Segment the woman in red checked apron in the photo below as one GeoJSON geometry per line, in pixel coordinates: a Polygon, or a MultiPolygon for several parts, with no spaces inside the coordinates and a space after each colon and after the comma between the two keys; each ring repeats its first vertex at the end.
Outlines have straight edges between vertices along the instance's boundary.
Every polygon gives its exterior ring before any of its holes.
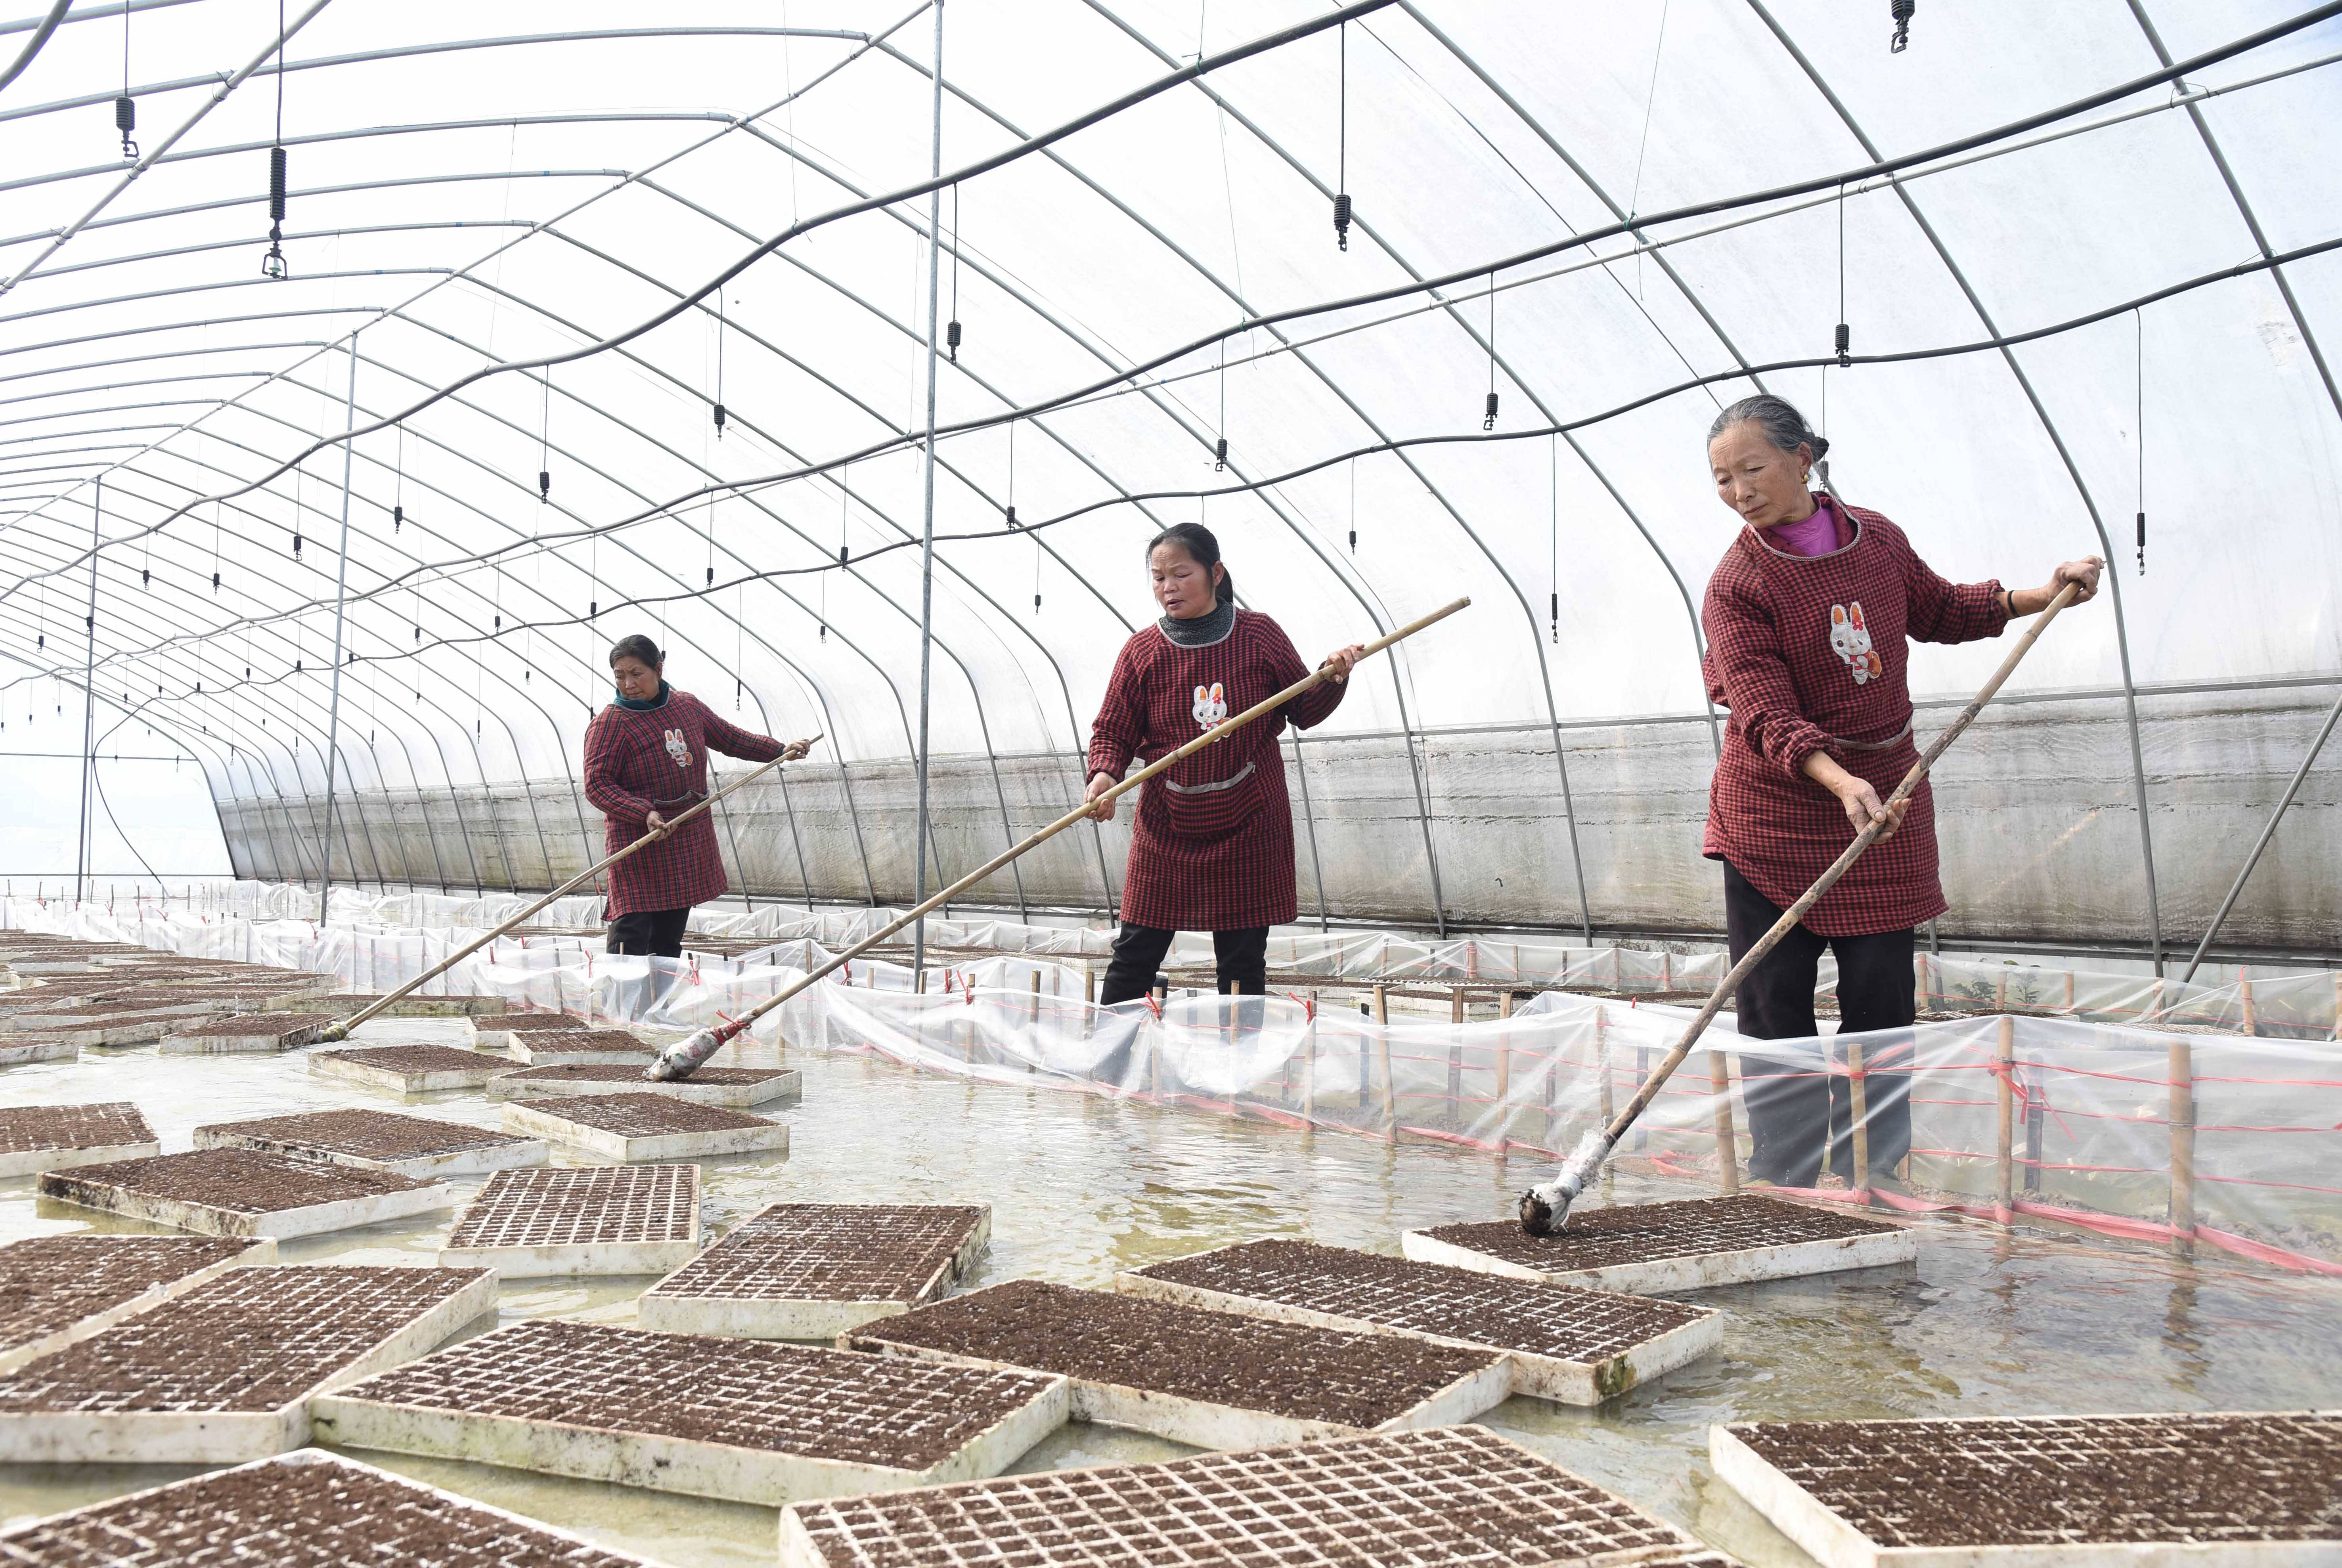
{"type": "MultiPolygon", "coordinates": [[[[1222,993],[1257,995],[1265,992],[1266,929],[1296,917],[1293,824],[1277,737],[1286,722],[1312,728],[1337,708],[1360,647],[1354,644],[1328,655],[1326,682],[1141,786],[1116,936],[1099,1001],[1104,1006],[1146,995],[1177,931],[1212,932],[1218,986],[1222,993]]],[[[1267,615],[1239,609],[1214,534],[1201,524],[1181,524],[1164,530],[1147,547],[1148,567],[1163,619],[1130,638],[1118,656],[1093,729],[1086,798],[1093,800],[1120,780],[1135,756],[1148,763],[1309,674],[1283,630],[1267,615]]],[[[1111,821],[1116,802],[1106,802],[1092,814],[1111,821]]]]}
{"type": "MultiPolygon", "coordinates": [[[[1724,863],[1727,943],[1736,963],[1883,809],[1882,802],[1917,761],[1907,639],[1954,643],[1997,635],[2011,617],[2038,613],[2067,581],[2093,598],[2104,563],[2095,557],[2062,564],[2041,588],[2007,590],[1997,581],[1955,585],[1932,572],[1893,522],[1808,488],[1809,470],[1829,446],[1784,399],[1760,394],[1726,407],[1710,427],[1709,457],[1719,496],[1745,524],[1711,576],[1703,609],[1707,691],[1730,714],[1712,788],[1703,854],[1724,863]]],[[[1914,927],[1944,913],[1929,784],[1922,784],[1880,837],[1742,984],[1736,997],[1740,1034],[1762,1040],[1815,1035],[1814,994],[1821,951],[1834,952],[1843,1033],[1908,1026],[1915,1017],[1914,927]]],[[[1744,1058],[1744,1092],[1751,1126],[1750,1177],[1760,1183],[1811,1187],[1824,1165],[1852,1180],[1849,1085],[1804,1067],[1744,1058]]],[[[1910,1147],[1907,1071],[1867,1074],[1867,1143],[1872,1183],[1892,1186],[1910,1147]]]]}
{"type": "Polygon", "coordinates": [[[667,821],[706,797],[709,750],[755,762],[800,758],[809,751],[810,742],[780,743],[724,722],[695,696],[673,689],[662,679],[663,655],[648,637],[636,634],[616,643],[609,653],[616,699],[592,720],[585,743],[584,780],[586,797],[606,815],[606,847],[612,853],[651,833],[666,838],[610,868],[607,952],[678,957],[692,905],[724,894],[728,887],[709,812],[701,813],[667,836],[667,821]]]}

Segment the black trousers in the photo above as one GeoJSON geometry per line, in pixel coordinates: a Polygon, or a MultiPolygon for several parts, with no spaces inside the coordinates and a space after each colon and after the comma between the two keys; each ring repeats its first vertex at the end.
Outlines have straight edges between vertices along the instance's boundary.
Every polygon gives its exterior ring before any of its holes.
{"type": "MultiPolygon", "coordinates": [[[[1176,935],[1174,931],[1140,925],[1126,921],[1120,926],[1098,1000],[1103,1006],[1147,994],[1176,935]]],[[[1223,994],[1260,995],[1265,993],[1266,926],[1213,932],[1217,988],[1223,994]]]]}
{"type": "Polygon", "coordinates": [[[691,905],[671,910],[634,912],[615,917],[608,924],[606,949],[608,954],[679,957],[691,905]]]}
{"type": "MultiPolygon", "coordinates": [[[[1849,1034],[1911,1025],[1917,1013],[1914,934],[1910,929],[1854,936],[1824,937],[1800,924],[1790,932],[1743,982],[1736,996],[1740,1034],[1756,1039],[1794,1039],[1817,1034],[1814,997],[1819,957],[1826,947],[1837,957],[1840,1031],[1849,1034]]],[[[1742,1055],[1743,1091],[1751,1129],[1750,1176],[1786,1186],[1810,1187],[1818,1179],[1827,1154],[1829,1169],[1850,1182],[1853,1174],[1850,1084],[1844,1076],[1821,1076],[1815,1065],[1767,1062],[1742,1055]]],[[[1908,1155],[1911,1141],[1908,1071],[1880,1072],[1865,1061],[1868,1165],[1873,1173],[1891,1173],[1908,1155]]],[[[1780,917],[1781,912],[1727,862],[1724,864],[1727,944],[1736,964],[1780,917]]]]}

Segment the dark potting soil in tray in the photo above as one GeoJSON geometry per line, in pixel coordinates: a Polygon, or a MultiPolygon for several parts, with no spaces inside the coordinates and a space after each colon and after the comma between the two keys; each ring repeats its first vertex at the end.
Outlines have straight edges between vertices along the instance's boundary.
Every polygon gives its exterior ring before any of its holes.
{"type": "Polygon", "coordinates": [[[1664,1258],[1747,1250],[1877,1233],[1901,1228],[1856,1214],[1748,1194],[1736,1196],[1573,1210],[1564,1229],[1548,1237],[1528,1237],[1513,1220],[1436,1226],[1425,1233],[1432,1238],[1523,1265],[1555,1272],[1597,1268],[1664,1258]]]}
{"type": "Polygon", "coordinates": [[[831,1568],[1040,1568],[1052,1564],[1209,1564],[1211,1568],[1486,1568],[1622,1559],[1644,1568],[1677,1564],[1733,1568],[1733,1560],[1706,1551],[1682,1531],[1480,1427],[1459,1426],[1193,1456],[1166,1463],[1052,1471],[863,1497],[800,1503],[792,1511],[831,1568]]]}
{"type": "Polygon", "coordinates": [[[697,1165],[672,1164],[540,1168],[495,1172],[464,1212],[445,1245],[455,1249],[689,1240],[699,1204],[697,1165]]]}
{"type": "Polygon", "coordinates": [[[223,1564],[265,1564],[269,1568],[350,1568],[354,1564],[431,1564],[435,1568],[644,1568],[641,1560],[610,1553],[415,1483],[321,1453],[310,1452],[209,1474],[74,1511],[0,1535],[0,1561],[33,1568],[208,1568],[223,1564]]]}
{"type": "Polygon", "coordinates": [[[134,1103],[123,1102],[77,1105],[22,1106],[0,1107],[0,1153],[15,1154],[154,1143],[155,1134],[134,1103]]]}
{"type": "Polygon", "coordinates": [[[1946,1547],[2126,1543],[2199,1543],[2342,1540],[2342,1414],[2205,1414],[2061,1417],[1955,1421],[1770,1423],[1731,1426],[1734,1436],[1882,1547],[1946,1547]]]}
{"type": "MultiPolygon", "coordinates": [[[[524,1030],[532,1050],[551,1053],[595,1051],[639,1053],[647,1059],[656,1054],[656,1048],[628,1031],[590,1028],[581,1024],[571,1029],[524,1030]]],[[[488,1022],[495,1022],[492,1014],[488,1022]]]]}
{"type": "Polygon", "coordinates": [[[1493,1354],[1416,1341],[1286,1323],[1021,1279],[955,1298],[857,1330],[851,1342],[856,1348],[891,1343],[1068,1375],[1085,1382],[1128,1386],[1217,1404],[1370,1429],[1399,1416],[1449,1385],[1491,1364],[1493,1354]]]}
{"type": "Polygon", "coordinates": [[[335,1154],[367,1159],[397,1160],[521,1144],[528,1140],[512,1134],[435,1120],[374,1110],[345,1109],[208,1125],[198,1133],[235,1134],[308,1146],[335,1154]]]}
{"type": "Polygon", "coordinates": [[[410,1044],[313,1053],[316,1054],[399,1074],[439,1072],[495,1072],[505,1065],[504,1059],[470,1049],[433,1044],[410,1044]]]}
{"type": "Polygon", "coordinates": [[[38,1179],[40,1194],[104,1209],[107,1193],[121,1190],[155,1198],[194,1203],[236,1213],[270,1213],[416,1189],[431,1183],[381,1171],[296,1159],[260,1151],[229,1148],[95,1164],[46,1173],[38,1179]]]}
{"type": "Polygon", "coordinates": [[[1410,1333],[1427,1334],[1585,1363],[1600,1362],[1714,1313],[1693,1305],[1613,1293],[1562,1288],[1533,1282],[1290,1240],[1264,1240],[1138,1270],[1146,1277],[1361,1320],[1410,1333]]]}
{"type": "MultiPolygon", "coordinates": [[[[498,1074],[499,1081],[519,1084],[545,1082],[640,1084],[645,1081],[639,1069],[622,1064],[555,1064],[530,1067],[498,1074]]],[[[783,1076],[789,1069],[760,1069],[702,1067],[693,1072],[686,1082],[724,1085],[742,1085],[761,1084],[783,1076]]]]}
{"type": "Polygon", "coordinates": [[[777,1125],[769,1119],[669,1096],[646,1092],[516,1102],[521,1107],[628,1138],[733,1131],[777,1125]]]}
{"type": "Polygon", "coordinates": [[[195,1037],[218,1037],[245,1035],[281,1035],[306,1028],[316,1029],[339,1021],[341,1014],[269,1012],[235,1016],[174,1028],[173,1034],[195,1037]]]}
{"type": "Polygon", "coordinates": [[[515,1324],[357,1383],[345,1396],[474,1415],[551,1423],[916,1470],[939,1463],[1048,1389],[1049,1378],[893,1358],[856,1355],[764,1341],[657,1333],[545,1318],[515,1324]]]}
{"type": "Polygon", "coordinates": [[[582,1017],[564,1013],[540,1012],[526,1012],[480,1015],[474,1021],[480,1028],[525,1033],[544,1031],[561,1032],[580,1032],[591,1030],[594,1026],[582,1017]]]}
{"type": "Polygon", "coordinates": [[[762,1300],[850,1301],[913,1301],[918,1299],[984,1220],[984,1210],[975,1206],[775,1204],[757,1213],[655,1288],[657,1295],[762,1300]]]}
{"type": "Polygon", "coordinates": [[[238,1255],[254,1244],[242,1238],[159,1236],[107,1237],[67,1234],[25,1238],[0,1249],[0,1351],[13,1351],[140,1296],[154,1286],[174,1281],[238,1255]]]}
{"type": "Polygon", "coordinates": [[[239,1268],[75,1344],[0,1376],[0,1413],[60,1412],[263,1411],[276,1409],[300,1397],[484,1275],[475,1268],[297,1267],[239,1268]]]}

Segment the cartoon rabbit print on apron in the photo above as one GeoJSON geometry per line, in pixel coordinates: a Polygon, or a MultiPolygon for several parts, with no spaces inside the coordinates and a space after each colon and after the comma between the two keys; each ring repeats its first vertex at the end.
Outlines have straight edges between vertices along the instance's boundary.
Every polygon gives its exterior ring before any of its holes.
{"type": "MultiPolygon", "coordinates": [[[[1209,748],[1178,765],[1162,779],[1166,814],[1172,831],[1186,836],[1214,838],[1228,834],[1245,823],[1262,802],[1254,763],[1247,763],[1233,775],[1224,779],[1209,776],[1216,764],[1215,748],[1209,748]]],[[[1191,713],[1200,731],[1210,731],[1227,718],[1230,707],[1225,683],[1216,682],[1194,685],[1191,713]]]]}
{"type": "Polygon", "coordinates": [[[669,728],[665,731],[664,738],[665,749],[678,769],[688,769],[692,764],[692,754],[682,729],[669,728]]]}
{"type": "Polygon", "coordinates": [[[1831,624],[1828,640],[1833,650],[1847,665],[1857,686],[1884,675],[1883,663],[1874,648],[1872,638],[1865,624],[1863,609],[1858,600],[1847,604],[1833,604],[1830,611],[1831,624]]]}

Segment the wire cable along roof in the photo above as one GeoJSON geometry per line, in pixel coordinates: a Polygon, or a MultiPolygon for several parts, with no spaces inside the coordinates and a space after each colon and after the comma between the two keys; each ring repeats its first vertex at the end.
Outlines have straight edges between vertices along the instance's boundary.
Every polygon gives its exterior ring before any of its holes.
{"type": "MultiPolygon", "coordinates": [[[[1834,486],[1897,519],[1946,576],[2034,584],[2060,558],[2106,554],[2116,594],[2029,660],[2003,744],[1947,771],[1947,876],[1971,815],[1977,931],[2162,944],[2198,932],[2342,680],[2342,395],[2335,382],[2342,181],[2326,150],[2342,103],[2342,4],[1866,5],[1739,0],[1586,8],[1396,0],[1195,9],[1115,0],[894,10],[815,4],[497,9],[264,0],[110,0],[0,21],[0,749],[159,745],[199,760],[240,874],[545,887],[594,858],[578,758],[613,637],[647,630],[677,683],[753,730],[826,736],[815,763],[736,802],[721,830],[737,888],[877,901],[911,888],[908,759],[918,750],[929,286],[936,293],[932,709],[936,873],[976,864],[1067,805],[1113,653],[1153,616],[1138,551],[1166,523],[1202,519],[1220,534],[1246,594],[1313,656],[1468,593],[1479,608],[1369,673],[1326,730],[1290,742],[1311,915],[1707,929],[1716,894],[1690,844],[1716,723],[1699,674],[1698,590],[1732,534],[1703,466],[1707,421],[1751,390],[1789,395],[1830,438],[1834,486]],[[2050,778],[2021,854],[1996,844],[1997,781],[2050,778]]],[[[993,884],[1001,904],[1101,908],[1119,883],[1109,832],[1071,836],[993,884]]],[[[2231,930],[2290,949],[2332,947],[2342,913],[2284,873],[2285,835],[2231,930]]],[[[1995,662],[1989,644],[1919,654],[1920,691],[1964,692],[1995,662]]],[[[2330,831],[2332,803],[2311,788],[2288,831],[2330,831]]]]}

